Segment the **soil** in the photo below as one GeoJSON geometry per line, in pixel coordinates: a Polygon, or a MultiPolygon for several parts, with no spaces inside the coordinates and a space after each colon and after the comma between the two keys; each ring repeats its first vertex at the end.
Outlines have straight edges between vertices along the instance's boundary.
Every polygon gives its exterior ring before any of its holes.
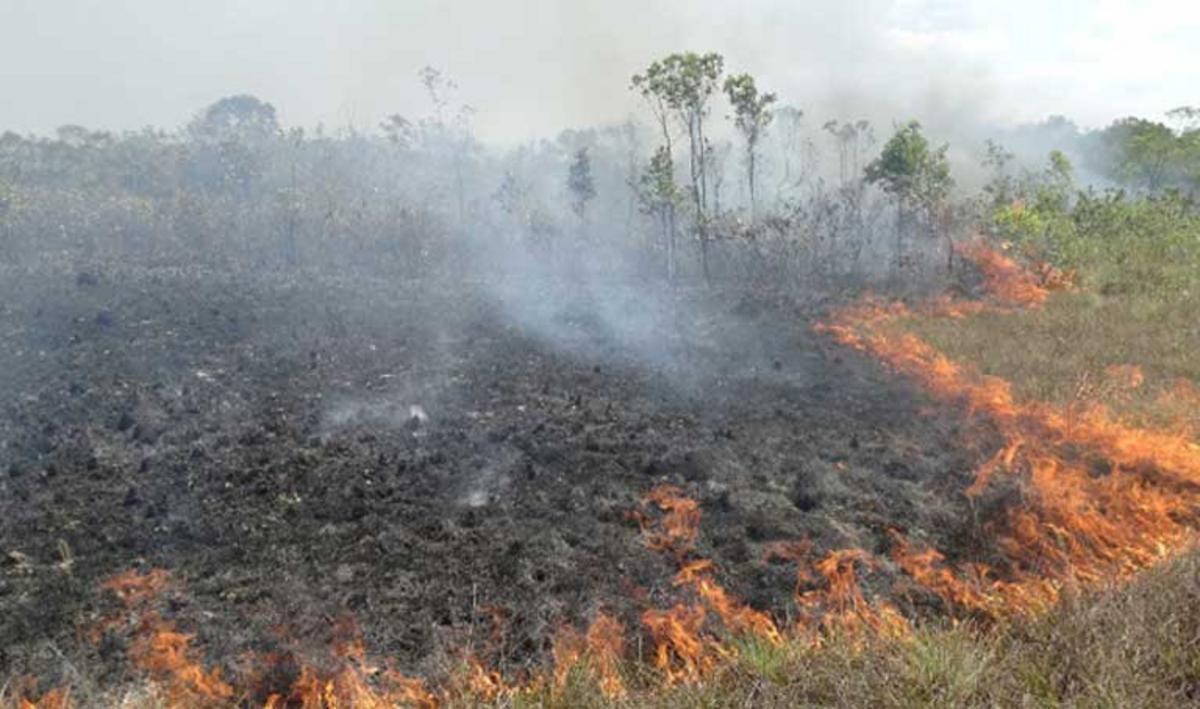
{"type": "MultiPolygon", "coordinates": [[[[839,348],[809,329],[826,305],[781,297],[682,289],[618,302],[617,311],[660,315],[634,338],[613,325],[612,311],[562,285],[534,293],[537,307],[519,315],[492,288],[312,274],[278,275],[181,268],[43,266],[0,275],[0,675],[29,673],[54,684],[84,661],[115,682],[127,671],[119,647],[80,639],[107,605],[99,582],[127,568],[166,568],[181,585],[168,611],[217,662],[284,644],[319,647],[331,619],[352,613],[372,651],[413,672],[429,672],[449,648],[484,637],[495,612],[506,618],[501,646],[491,648],[501,670],[544,659],[554,629],[605,608],[636,628],[639,611],[675,601],[673,558],[645,549],[631,512],[654,486],[672,482],[700,502],[703,517],[697,554],[715,561],[720,582],[752,605],[785,617],[791,612],[795,566],[763,559],[770,542],[810,537],[818,551],[853,546],[885,553],[890,527],[953,551],[971,537],[963,492],[981,455],[960,412],[946,411],[863,356],[839,348]]],[[[893,580],[886,567],[868,585],[884,594],[893,580]]]]}

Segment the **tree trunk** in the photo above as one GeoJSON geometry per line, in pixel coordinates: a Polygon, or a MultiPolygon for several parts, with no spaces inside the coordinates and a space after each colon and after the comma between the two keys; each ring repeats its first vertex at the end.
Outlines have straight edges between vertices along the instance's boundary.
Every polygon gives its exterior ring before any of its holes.
{"type": "Polygon", "coordinates": [[[756,213],[756,195],[755,172],[756,165],[755,146],[753,141],[748,140],[747,158],[748,166],[748,181],[750,201],[750,217],[752,223],[756,213]]]}

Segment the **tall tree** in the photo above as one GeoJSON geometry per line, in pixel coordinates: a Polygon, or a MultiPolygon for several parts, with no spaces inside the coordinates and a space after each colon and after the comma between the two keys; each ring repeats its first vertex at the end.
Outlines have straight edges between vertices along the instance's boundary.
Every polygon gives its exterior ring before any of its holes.
{"type": "Polygon", "coordinates": [[[436,135],[445,145],[450,155],[457,206],[458,217],[460,224],[466,219],[466,164],[473,140],[469,123],[475,111],[471,106],[464,104],[460,106],[452,121],[448,121],[446,113],[451,101],[451,96],[458,88],[457,84],[440,70],[427,65],[417,72],[419,80],[424,87],[434,109],[433,129],[436,135]]]}
{"type": "Polygon", "coordinates": [[[724,90],[733,108],[735,125],[745,140],[745,158],[750,201],[751,215],[753,219],[756,205],[756,165],[758,145],[774,116],[770,108],[777,99],[775,94],[767,92],[760,93],[752,76],[745,73],[727,77],[724,84],[724,90]]]}
{"type": "Polygon", "coordinates": [[[689,172],[695,223],[701,246],[702,264],[706,278],[710,275],[708,252],[709,243],[707,202],[708,188],[706,151],[708,146],[704,131],[704,122],[709,110],[709,101],[718,88],[724,64],[723,56],[715,53],[700,54],[691,52],[673,54],[652,63],[645,72],[632,78],[632,87],[640,92],[651,102],[663,132],[668,158],[672,158],[669,127],[666,116],[672,113],[686,130],[689,141],[689,172]]]}

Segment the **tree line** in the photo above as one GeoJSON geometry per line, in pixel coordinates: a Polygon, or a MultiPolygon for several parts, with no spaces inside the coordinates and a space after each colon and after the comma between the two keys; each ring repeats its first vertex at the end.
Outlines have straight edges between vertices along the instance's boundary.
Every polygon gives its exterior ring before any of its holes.
{"type": "Polygon", "coordinates": [[[990,222],[1032,194],[1071,202],[1080,170],[1138,195],[1174,193],[1189,202],[1200,187],[1200,109],[1173,110],[1165,123],[1129,117],[1098,131],[1082,131],[1061,117],[1011,137],[1017,142],[1052,133],[1061,145],[1046,174],[1015,170],[1013,155],[998,143],[989,143],[982,163],[993,175],[980,198],[956,193],[946,144],[932,142],[917,121],[898,122],[880,145],[868,120],[828,121],[810,130],[803,109],[784,103],[748,72],[728,72],[721,54],[684,52],[665,55],[629,77],[629,90],[644,100],[646,120],[575,130],[503,151],[487,147],[474,136],[475,110],[458,99],[458,88],[448,76],[428,66],[417,73],[429,101],[423,117],[387,116],[376,131],[283,128],[270,102],[238,94],[215,101],[177,131],[147,130],[117,134],[64,125],[53,137],[0,135],[0,256],[13,262],[47,250],[166,260],[174,256],[284,267],[339,264],[425,273],[433,263],[451,268],[481,239],[529,250],[541,259],[595,259],[600,251],[664,280],[792,282],[905,279],[953,266],[953,239],[981,220],[990,222]]]}

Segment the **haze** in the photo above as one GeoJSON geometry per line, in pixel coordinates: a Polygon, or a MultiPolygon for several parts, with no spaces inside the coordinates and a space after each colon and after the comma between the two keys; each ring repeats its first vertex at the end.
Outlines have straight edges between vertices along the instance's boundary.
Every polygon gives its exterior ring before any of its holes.
{"type": "Polygon", "coordinates": [[[26,133],[47,133],[66,123],[111,130],[179,126],[212,100],[234,93],[252,93],[275,104],[284,125],[374,127],[388,114],[418,115],[428,107],[414,72],[425,64],[441,68],[461,86],[457,99],[478,109],[477,133],[487,141],[514,142],[553,134],[566,127],[618,121],[639,107],[627,88],[628,77],[669,47],[717,52],[817,118],[865,116],[880,122],[914,115],[937,129],[971,121],[1005,126],[1061,112],[1090,127],[1130,114],[1160,116],[1193,94],[1200,82],[1194,47],[1200,42],[1200,5],[1169,0],[1093,2],[874,0],[847,4],[761,0],[740,3],[520,0],[503,3],[363,0],[355,3],[227,0],[193,3],[134,0],[118,3],[95,0],[4,0],[0,12],[0,128],[26,133]]]}

